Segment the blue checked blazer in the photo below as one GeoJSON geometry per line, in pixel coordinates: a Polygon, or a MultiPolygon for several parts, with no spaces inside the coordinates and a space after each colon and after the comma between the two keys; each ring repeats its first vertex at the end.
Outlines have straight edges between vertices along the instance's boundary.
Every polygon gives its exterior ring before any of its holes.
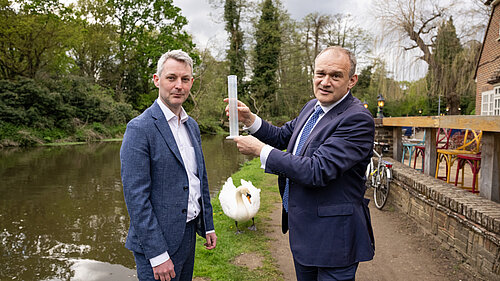
{"type": "MultiPolygon", "coordinates": [[[[121,164],[121,175],[125,200],[130,218],[130,225],[125,246],[132,251],[142,253],[149,259],[157,256],[167,251],[171,255],[175,253],[179,247],[182,240],[186,224],[189,191],[188,178],[181,155],[164,114],[158,104],[154,102],[152,106],[147,109],[140,115],[129,122],[123,140],[120,152],[121,164]]],[[[201,214],[199,229],[199,234],[204,237],[206,231],[214,230],[213,219],[205,163],[202,152],[200,132],[198,125],[190,116],[185,124],[195,150],[201,193],[201,214]]]]}

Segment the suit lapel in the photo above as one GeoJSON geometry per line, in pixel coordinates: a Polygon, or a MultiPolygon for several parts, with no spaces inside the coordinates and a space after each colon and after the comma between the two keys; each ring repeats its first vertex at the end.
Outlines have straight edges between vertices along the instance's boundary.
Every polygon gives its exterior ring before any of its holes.
{"type": "Polygon", "coordinates": [[[155,120],[154,122],[158,130],[169,148],[181,164],[184,165],[180,152],[175,141],[175,139],[164,115],[156,101],[155,101],[151,108],[152,112],[152,116],[155,120]]]}
{"type": "Polygon", "coordinates": [[[309,117],[312,113],[313,113],[314,109],[315,102],[310,102],[303,111],[297,118],[297,122],[296,124],[288,146],[287,151],[292,152],[296,142],[299,134],[309,117]]]}

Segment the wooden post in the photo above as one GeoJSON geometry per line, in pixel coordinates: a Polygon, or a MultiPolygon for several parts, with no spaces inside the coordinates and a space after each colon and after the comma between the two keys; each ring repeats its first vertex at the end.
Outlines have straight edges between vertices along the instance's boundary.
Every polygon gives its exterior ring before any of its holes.
{"type": "Polygon", "coordinates": [[[437,129],[435,128],[425,128],[426,133],[425,134],[425,145],[424,174],[434,177],[435,176],[436,168],[437,157],[436,146],[436,139],[437,129]]]}
{"type": "Polygon", "coordinates": [[[500,169],[500,133],[483,131],[482,140],[481,165],[481,175],[479,181],[480,196],[500,203],[500,177],[499,173],[500,169]]]}
{"type": "Polygon", "coordinates": [[[393,148],[393,154],[392,158],[396,160],[397,161],[401,161],[403,147],[402,140],[402,128],[400,127],[393,127],[393,141],[394,139],[393,148]]]}

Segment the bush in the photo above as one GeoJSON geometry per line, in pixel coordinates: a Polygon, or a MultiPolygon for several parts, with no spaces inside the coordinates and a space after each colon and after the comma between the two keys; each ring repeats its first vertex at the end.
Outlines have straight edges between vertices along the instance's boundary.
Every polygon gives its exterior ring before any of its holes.
{"type": "Polygon", "coordinates": [[[8,139],[16,143],[26,145],[34,144],[39,142],[38,138],[47,142],[67,137],[71,134],[76,134],[75,138],[80,141],[88,141],[112,134],[108,128],[123,125],[139,114],[129,104],[115,101],[112,97],[113,92],[94,83],[90,80],[79,77],[68,77],[60,80],[52,80],[36,81],[32,79],[20,78],[14,81],[0,80],[0,109],[1,139],[8,139]],[[26,136],[30,134],[34,136],[33,141],[26,136]],[[91,124],[89,128],[83,128],[87,124],[91,124]],[[19,128],[24,128],[21,134],[19,128]]]}

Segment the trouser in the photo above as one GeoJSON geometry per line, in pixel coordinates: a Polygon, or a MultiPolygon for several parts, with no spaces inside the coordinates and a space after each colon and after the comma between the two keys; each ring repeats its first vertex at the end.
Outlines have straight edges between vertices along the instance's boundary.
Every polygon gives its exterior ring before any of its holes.
{"type": "Polygon", "coordinates": [[[355,263],[349,266],[345,267],[326,267],[304,266],[299,263],[294,259],[295,268],[297,279],[299,281],[314,281],[312,280],[323,281],[329,280],[338,281],[354,281],[357,268],[359,263],[355,263]]]}
{"type": "MultiPolygon", "coordinates": [[[[171,280],[173,281],[187,281],[192,280],[195,253],[196,237],[196,226],[198,218],[187,222],[182,242],[178,250],[170,256],[174,265],[176,277],[171,280]]],[[[144,254],[133,251],[137,268],[137,274],[140,281],[155,281],[153,270],[149,261],[144,254]]]]}

